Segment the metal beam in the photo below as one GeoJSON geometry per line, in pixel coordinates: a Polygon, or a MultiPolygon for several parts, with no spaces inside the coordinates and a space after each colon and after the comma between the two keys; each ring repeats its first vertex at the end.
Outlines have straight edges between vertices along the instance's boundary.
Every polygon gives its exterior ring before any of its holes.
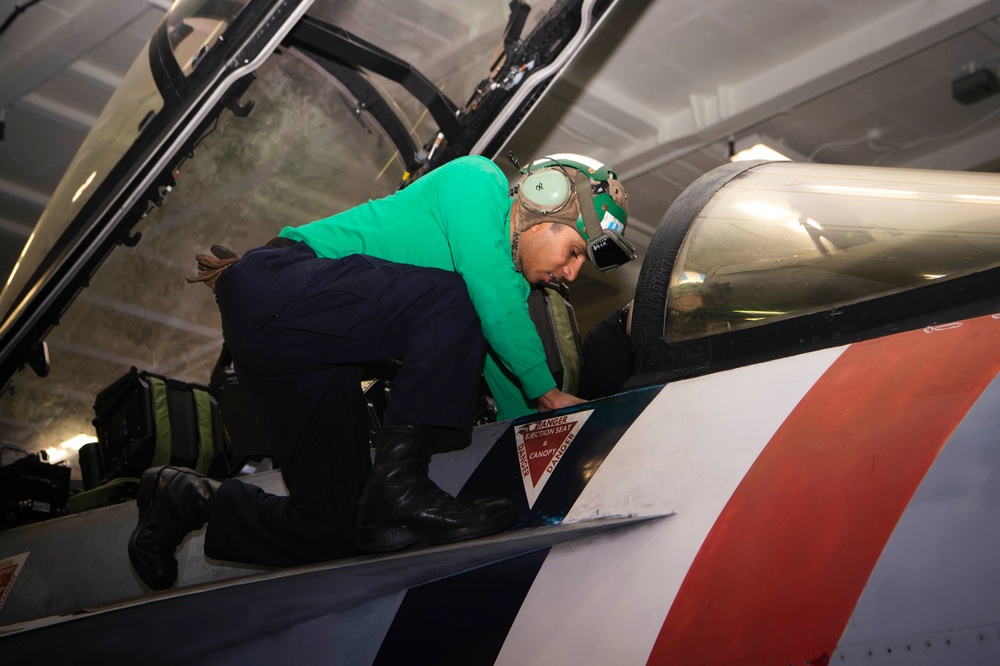
{"type": "MultiPolygon", "coordinates": [[[[26,40],[24,48],[16,49],[15,55],[0,66],[0,109],[32,91],[118,32],[126,28],[149,11],[160,11],[145,0],[81,0],[76,6],[74,13],[36,32],[33,39],[26,40]]],[[[34,9],[46,6],[37,4],[34,9]]]]}
{"type": "Polygon", "coordinates": [[[31,92],[16,101],[16,106],[70,128],[83,132],[87,134],[96,122],[97,117],[73,107],[56,101],[38,93],[31,92]]]}
{"type": "MultiPolygon", "coordinates": [[[[1000,15],[1000,0],[951,0],[947,3],[930,0],[915,0],[901,8],[867,24],[737,83],[718,86],[714,94],[690,96],[688,106],[666,114],[655,139],[642,142],[617,161],[624,180],[637,177],[774,117],[908,57],[944,40],[976,27],[1000,15]]],[[[622,102],[626,108],[641,109],[641,103],[622,102]]]]}
{"type": "Polygon", "coordinates": [[[0,218],[0,232],[26,240],[32,232],[32,228],[31,226],[20,223],[1,217],[0,218]]]}
{"type": "Polygon", "coordinates": [[[23,202],[30,204],[42,209],[47,205],[50,198],[50,194],[0,178],[0,193],[23,202]]]}
{"type": "Polygon", "coordinates": [[[92,87],[102,90],[110,95],[119,87],[123,79],[123,77],[85,61],[75,61],[69,65],[65,71],[67,75],[92,87]]]}
{"type": "MultiPolygon", "coordinates": [[[[910,168],[942,169],[960,171],[975,170],[996,160],[997,156],[996,148],[1000,143],[1000,127],[995,126],[980,132],[972,133],[958,141],[948,141],[943,146],[919,156],[906,160],[895,160],[891,157],[880,164],[884,166],[898,166],[910,168]]],[[[929,146],[933,146],[935,141],[933,136],[925,140],[929,146]]]]}

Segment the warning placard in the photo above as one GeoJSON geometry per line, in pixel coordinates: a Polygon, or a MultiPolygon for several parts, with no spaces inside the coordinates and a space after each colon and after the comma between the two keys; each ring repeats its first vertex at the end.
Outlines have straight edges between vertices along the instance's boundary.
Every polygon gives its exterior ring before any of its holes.
{"type": "Polygon", "coordinates": [[[593,412],[590,410],[567,415],[519,425],[514,429],[521,472],[529,507],[532,507],[545,484],[569,447],[576,435],[593,412]]]}
{"type": "Polygon", "coordinates": [[[18,555],[0,560],[0,608],[1,610],[24,563],[27,558],[29,553],[26,552],[18,555]]]}

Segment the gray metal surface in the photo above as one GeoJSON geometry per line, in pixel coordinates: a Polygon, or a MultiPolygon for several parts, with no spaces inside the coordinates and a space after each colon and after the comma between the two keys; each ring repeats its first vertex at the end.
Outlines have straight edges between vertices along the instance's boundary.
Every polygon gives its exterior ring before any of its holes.
{"type": "Polygon", "coordinates": [[[852,615],[834,657],[834,663],[905,656],[907,663],[936,664],[1000,664],[1000,577],[982,577],[981,572],[994,570],[1000,558],[1000,451],[996,432],[989,427],[1000,410],[1000,378],[990,385],[964,419],[917,490],[885,548],[852,615]]]}
{"type": "MultiPolygon", "coordinates": [[[[137,520],[136,502],[130,501],[52,520],[23,526],[0,532],[0,560],[27,553],[27,558],[0,610],[0,627],[28,618],[75,611],[117,600],[141,596],[148,591],[133,572],[127,556],[127,542],[137,520]]],[[[204,528],[190,534],[178,552],[178,586],[184,586],[257,573],[263,569],[209,560],[203,554],[204,528]]],[[[268,472],[242,477],[245,482],[260,486],[271,492],[286,493],[279,472],[268,472]]]]}
{"type": "Polygon", "coordinates": [[[321,650],[325,658],[349,647],[356,657],[377,650],[401,593],[407,588],[529,552],[662,518],[658,517],[602,519],[568,525],[517,531],[443,547],[407,550],[401,554],[355,558],[328,564],[264,573],[233,581],[159,593],[72,615],[52,617],[8,627],[0,637],[0,653],[20,664],[24,658],[41,663],[221,663],[221,650],[227,662],[233,664],[233,650],[252,650],[256,664],[268,653],[309,661],[307,656],[294,651],[296,633],[308,634],[307,648],[321,650]],[[369,631],[344,635],[345,628],[374,627],[376,618],[382,618],[381,633],[369,631]]]}
{"type": "MultiPolygon", "coordinates": [[[[0,560],[24,554],[28,556],[0,610],[0,628],[25,619],[75,611],[125,599],[136,598],[148,592],[131,568],[127,554],[127,542],[137,519],[136,503],[131,501],[52,520],[0,531],[0,560]]],[[[432,460],[430,473],[446,491],[456,494],[510,423],[504,422],[482,426],[475,430],[473,443],[464,450],[435,455],[432,460]]],[[[258,573],[269,569],[208,559],[203,554],[204,528],[190,534],[178,551],[178,589],[258,573]]],[[[240,477],[241,481],[259,486],[275,494],[287,494],[279,472],[271,471],[240,477]]]]}

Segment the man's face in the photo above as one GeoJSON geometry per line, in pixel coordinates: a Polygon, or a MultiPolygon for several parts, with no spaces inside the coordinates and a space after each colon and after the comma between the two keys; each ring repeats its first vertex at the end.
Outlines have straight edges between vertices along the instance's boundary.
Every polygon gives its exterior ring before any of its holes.
{"type": "Polygon", "coordinates": [[[572,282],[577,276],[587,258],[585,241],[576,231],[562,224],[554,223],[541,223],[521,232],[519,250],[523,276],[531,284],[550,282],[572,282]]]}

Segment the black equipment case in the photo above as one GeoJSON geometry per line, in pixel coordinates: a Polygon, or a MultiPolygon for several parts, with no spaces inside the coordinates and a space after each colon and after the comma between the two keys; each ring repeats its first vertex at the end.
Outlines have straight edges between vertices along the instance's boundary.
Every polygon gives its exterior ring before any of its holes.
{"type": "Polygon", "coordinates": [[[36,454],[29,454],[7,465],[0,465],[0,529],[59,516],[67,514],[71,471],[68,466],[51,464],[43,460],[36,454]]]}

